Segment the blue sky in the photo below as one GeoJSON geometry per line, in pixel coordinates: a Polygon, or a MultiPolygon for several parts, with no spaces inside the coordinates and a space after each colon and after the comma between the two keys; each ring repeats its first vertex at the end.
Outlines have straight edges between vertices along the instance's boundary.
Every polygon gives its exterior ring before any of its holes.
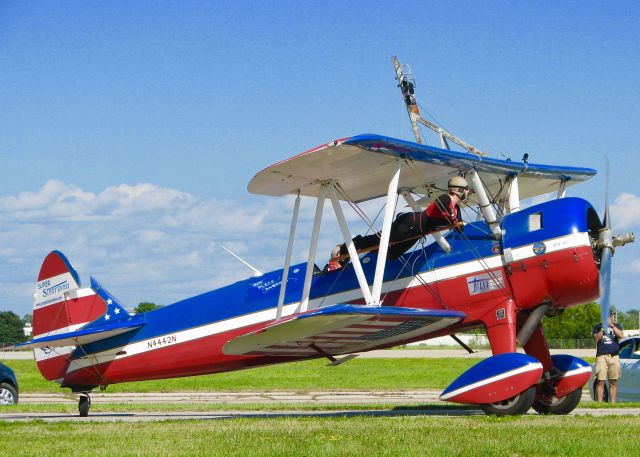
{"type": "MultiPolygon", "coordinates": [[[[637,39],[640,7],[636,2],[545,2],[469,1],[405,3],[367,1],[340,2],[186,1],[177,2],[5,1],[0,4],[0,150],[4,172],[0,184],[0,260],[5,268],[0,280],[0,308],[23,314],[31,310],[33,283],[45,254],[56,247],[66,253],[83,277],[91,273],[123,301],[134,305],[142,300],[166,304],[247,276],[245,269],[220,249],[225,243],[262,269],[280,268],[288,234],[290,202],[249,195],[245,186],[254,174],[267,165],[333,139],[361,133],[377,133],[411,140],[412,136],[389,58],[394,54],[413,67],[419,101],[445,127],[481,149],[519,159],[528,152],[531,162],[593,167],[602,171],[606,155],[612,163],[610,188],[615,229],[640,231],[640,197],[637,123],[640,118],[640,46],[637,39]]],[[[624,309],[638,307],[633,287],[640,279],[640,247],[635,245],[619,250],[615,258],[613,302],[624,309]]],[[[569,192],[588,199],[601,211],[604,200],[603,174],[569,192]]],[[[323,249],[330,248],[339,233],[327,229],[323,249]]],[[[303,228],[297,251],[301,260],[307,245],[303,228]]],[[[309,222],[313,208],[302,212],[309,222]]]]}

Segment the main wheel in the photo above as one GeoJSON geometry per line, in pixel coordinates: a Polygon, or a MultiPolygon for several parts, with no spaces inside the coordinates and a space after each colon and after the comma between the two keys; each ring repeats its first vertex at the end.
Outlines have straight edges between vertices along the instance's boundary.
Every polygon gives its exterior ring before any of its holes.
{"type": "Polygon", "coordinates": [[[91,402],[90,401],[90,397],[87,395],[82,394],[79,398],[78,409],[79,407],[79,413],[80,417],[87,417],[89,412],[91,402]]]}
{"type": "Polygon", "coordinates": [[[520,415],[526,413],[532,405],[535,399],[536,393],[536,387],[534,386],[521,393],[504,401],[494,403],[482,404],[480,406],[483,411],[488,415],[504,416],[507,415],[520,415]]]}
{"type": "Polygon", "coordinates": [[[534,410],[541,414],[563,415],[568,414],[576,408],[582,397],[582,389],[578,389],[561,398],[558,398],[554,396],[540,396],[533,402],[532,406],[534,410]]]}
{"type": "Polygon", "coordinates": [[[0,383],[0,405],[12,405],[18,403],[18,391],[11,384],[7,383],[0,383]]]}

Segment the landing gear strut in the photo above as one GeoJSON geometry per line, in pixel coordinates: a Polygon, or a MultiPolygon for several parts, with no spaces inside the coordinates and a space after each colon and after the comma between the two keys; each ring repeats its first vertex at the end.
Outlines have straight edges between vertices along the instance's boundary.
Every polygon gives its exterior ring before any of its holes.
{"type": "Polygon", "coordinates": [[[88,392],[84,392],[80,394],[78,406],[79,412],[80,417],[87,417],[88,415],[91,404],[90,396],[88,392]]]}

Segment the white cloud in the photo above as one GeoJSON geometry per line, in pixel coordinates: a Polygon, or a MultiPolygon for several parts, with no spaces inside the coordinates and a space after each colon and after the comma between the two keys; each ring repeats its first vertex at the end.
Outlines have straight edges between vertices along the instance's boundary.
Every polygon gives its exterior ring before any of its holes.
{"type": "MultiPolygon", "coordinates": [[[[279,199],[256,197],[245,203],[233,200],[205,199],[183,192],[146,183],[113,186],[95,194],[60,181],[49,181],[36,191],[0,198],[0,260],[4,266],[0,281],[0,309],[11,309],[21,315],[31,311],[34,282],[43,259],[50,250],[57,249],[68,255],[86,285],[89,274],[93,275],[109,290],[130,306],[144,300],[167,304],[249,277],[250,271],[222,250],[223,244],[259,269],[266,271],[282,267],[293,209],[293,197],[279,199]]],[[[612,211],[616,230],[640,225],[640,198],[632,194],[622,194],[615,201],[612,211]]],[[[303,198],[294,252],[294,262],[306,260],[316,201],[303,198]]],[[[342,237],[335,221],[331,204],[326,202],[317,259],[320,264],[342,237]]],[[[616,265],[629,265],[625,272],[640,273],[640,262],[635,243],[616,254],[616,265]]],[[[366,226],[348,205],[342,204],[353,235],[366,232],[366,226]]],[[[382,202],[368,202],[361,206],[371,220],[375,219],[382,202]]]]}
{"type": "Polygon", "coordinates": [[[0,260],[5,267],[0,282],[0,309],[13,309],[22,314],[30,312],[34,283],[43,259],[50,250],[57,249],[66,254],[77,269],[85,283],[89,274],[96,276],[106,287],[130,305],[145,300],[166,304],[212,289],[248,276],[248,270],[221,249],[222,244],[228,244],[258,266],[271,269],[280,265],[288,234],[291,205],[286,199],[274,199],[243,205],[231,200],[203,199],[187,193],[146,183],[114,186],[97,193],[87,192],[75,186],[51,180],[36,191],[0,198],[0,260]]]}
{"type": "MultiPolygon", "coordinates": [[[[0,198],[0,260],[5,267],[0,280],[0,309],[13,309],[21,315],[31,312],[33,288],[42,260],[53,248],[64,252],[78,271],[85,285],[89,275],[93,275],[109,290],[132,307],[141,300],[167,304],[249,277],[250,271],[222,250],[223,244],[261,270],[266,271],[282,267],[291,221],[294,197],[279,199],[256,197],[247,204],[232,200],[205,199],[183,192],[146,183],[112,186],[98,193],[88,192],[76,186],[53,180],[47,182],[38,190],[0,198]]],[[[299,262],[306,260],[315,209],[315,200],[302,199],[293,260],[299,262]]],[[[326,202],[317,262],[322,263],[336,243],[342,240],[331,206],[326,202]]],[[[348,206],[343,204],[344,211],[355,235],[367,229],[348,206]]],[[[378,208],[368,205],[363,206],[373,220],[378,208]]]]}
{"type": "Polygon", "coordinates": [[[634,227],[640,227],[640,196],[630,193],[623,193],[616,198],[614,204],[611,205],[611,213],[613,225],[615,229],[624,229],[634,227]]]}

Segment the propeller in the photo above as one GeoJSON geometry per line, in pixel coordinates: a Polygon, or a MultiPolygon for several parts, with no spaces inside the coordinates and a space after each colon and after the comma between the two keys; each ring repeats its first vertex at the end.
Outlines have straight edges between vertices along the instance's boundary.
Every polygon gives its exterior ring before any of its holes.
{"type": "Polygon", "coordinates": [[[612,256],[614,252],[613,239],[613,234],[610,225],[611,222],[609,208],[609,162],[607,157],[606,159],[605,184],[605,210],[603,222],[603,228],[599,231],[598,244],[601,250],[599,283],[600,295],[600,310],[602,327],[607,334],[608,328],[608,321],[610,310],[611,263],[612,256]]]}
{"type": "Polygon", "coordinates": [[[615,251],[615,247],[624,245],[635,241],[635,237],[633,233],[628,233],[620,235],[614,235],[611,226],[611,219],[609,209],[609,162],[607,157],[606,162],[605,187],[605,210],[603,222],[603,226],[599,232],[598,237],[598,246],[600,249],[600,264],[599,287],[601,296],[600,301],[601,322],[605,333],[608,331],[608,320],[610,312],[611,267],[612,258],[615,251]]]}
{"type": "Polygon", "coordinates": [[[600,309],[602,326],[606,334],[608,330],[608,321],[610,310],[610,296],[611,274],[611,261],[614,250],[611,238],[611,229],[605,226],[600,233],[599,238],[599,243],[602,247],[601,255],[600,268],[599,285],[601,297],[600,298],[600,309]]]}

